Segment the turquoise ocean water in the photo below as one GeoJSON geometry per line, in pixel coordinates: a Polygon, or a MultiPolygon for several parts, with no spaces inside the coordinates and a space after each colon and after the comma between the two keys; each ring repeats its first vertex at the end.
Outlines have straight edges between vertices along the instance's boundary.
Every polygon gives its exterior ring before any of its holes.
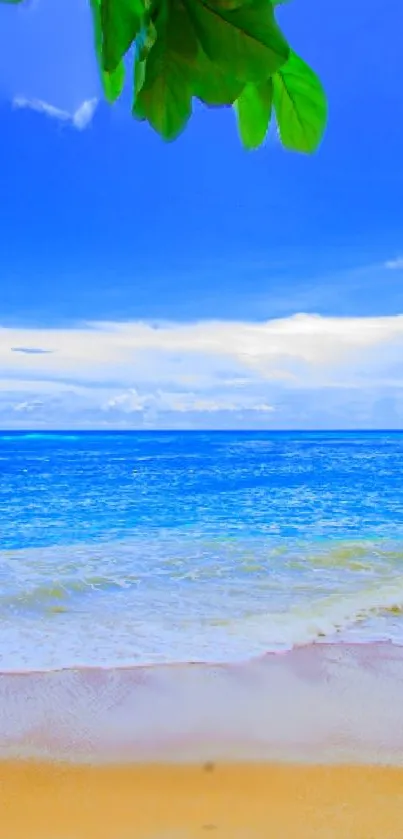
{"type": "Polygon", "coordinates": [[[403,433],[277,433],[243,432],[18,433],[0,432],[0,670],[37,670],[84,665],[108,666],[180,661],[235,661],[314,642],[391,640],[403,644],[403,433]]]}

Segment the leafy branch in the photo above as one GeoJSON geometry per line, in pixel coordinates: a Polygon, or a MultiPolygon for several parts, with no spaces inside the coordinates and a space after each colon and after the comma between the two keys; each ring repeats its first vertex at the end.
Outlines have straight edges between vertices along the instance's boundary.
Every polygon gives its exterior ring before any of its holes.
{"type": "MultiPolygon", "coordinates": [[[[312,69],[290,48],[275,18],[275,6],[284,0],[148,0],[89,0],[92,12],[96,52],[105,99],[113,104],[120,96],[124,87],[126,70],[124,60],[130,50],[134,49],[133,116],[146,121],[166,140],[173,140],[182,133],[192,113],[193,101],[198,100],[210,107],[235,107],[240,140],[247,149],[255,149],[264,142],[273,119],[275,119],[281,141],[286,148],[299,152],[313,153],[320,145],[327,122],[327,101],[321,82],[312,69]]],[[[16,4],[24,0],[0,0],[7,3],[16,4]]]]}

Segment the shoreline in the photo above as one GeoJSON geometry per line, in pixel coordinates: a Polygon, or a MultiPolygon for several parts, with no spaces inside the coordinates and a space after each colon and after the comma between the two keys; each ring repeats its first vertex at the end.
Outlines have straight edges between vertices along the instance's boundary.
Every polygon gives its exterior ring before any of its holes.
{"type": "Polygon", "coordinates": [[[26,759],[66,761],[83,764],[105,763],[118,764],[165,762],[196,763],[206,761],[251,761],[323,764],[350,763],[403,765],[403,648],[389,644],[318,644],[233,665],[181,664],[112,669],[90,668],[0,675],[0,759],[26,759]]]}
{"type": "Polygon", "coordinates": [[[243,668],[251,664],[262,662],[266,662],[271,659],[294,655],[300,651],[318,648],[327,650],[348,648],[350,650],[359,652],[363,649],[386,651],[391,648],[403,651],[403,643],[397,643],[391,640],[340,641],[316,640],[305,643],[297,644],[283,649],[269,650],[263,654],[237,659],[222,660],[222,659],[213,660],[193,659],[184,661],[178,660],[155,662],[145,662],[122,664],[113,663],[101,664],[68,664],[56,667],[16,669],[0,669],[0,680],[4,677],[22,677],[41,676],[45,674],[58,674],[74,672],[82,674],[98,672],[102,673],[131,671],[130,672],[171,669],[176,670],[195,667],[200,668],[218,668],[228,670],[243,668]]]}
{"type": "Polygon", "coordinates": [[[0,762],[0,818],[3,834],[9,839],[152,839],[199,839],[211,833],[222,839],[283,839],[342,839],[394,839],[403,834],[403,768],[371,766],[320,766],[230,763],[184,766],[163,764],[144,766],[73,766],[64,764],[15,761],[0,762]]]}

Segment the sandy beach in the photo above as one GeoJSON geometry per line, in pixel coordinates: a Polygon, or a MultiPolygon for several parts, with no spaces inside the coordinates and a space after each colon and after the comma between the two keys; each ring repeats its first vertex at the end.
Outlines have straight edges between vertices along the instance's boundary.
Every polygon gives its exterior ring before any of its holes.
{"type": "Polygon", "coordinates": [[[0,679],[0,837],[6,839],[191,839],[211,834],[224,839],[392,839],[403,837],[403,702],[403,650],[391,645],[336,646],[318,645],[234,667],[202,666],[69,671],[2,675],[0,679]]]}
{"type": "Polygon", "coordinates": [[[210,835],[225,839],[282,839],[396,839],[403,835],[403,769],[395,767],[357,766],[321,766],[250,764],[235,763],[231,764],[177,765],[75,766],[68,764],[4,762],[0,765],[0,810],[1,835],[10,839],[148,839],[191,839],[210,835]]]}

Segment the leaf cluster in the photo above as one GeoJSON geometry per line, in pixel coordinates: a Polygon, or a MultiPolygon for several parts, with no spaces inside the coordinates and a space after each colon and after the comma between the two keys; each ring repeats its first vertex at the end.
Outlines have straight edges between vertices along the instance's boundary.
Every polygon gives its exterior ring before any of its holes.
{"type": "MultiPolygon", "coordinates": [[[[327,119],[327,101],[321,82],[312,69],[291,49],[276,20],[274,7],[285,0],[89,0],[93,17],[95,44],[105,98],[112,103],[122,94],[126,74],[125,56],[134,49],[133,116],[140,120],[145,120],[166,140],[173,140],[181,134],[190,118],[195,99],[210,107],[234,106],[241,141],[247,149],[256,149],[266,138],[271,122],[275,119],[282,144],[288,149],[308,153],[315,151],[321,142],[327,119]]],[[[16,4],[22,0],[2,0],[16,4]]]]}

